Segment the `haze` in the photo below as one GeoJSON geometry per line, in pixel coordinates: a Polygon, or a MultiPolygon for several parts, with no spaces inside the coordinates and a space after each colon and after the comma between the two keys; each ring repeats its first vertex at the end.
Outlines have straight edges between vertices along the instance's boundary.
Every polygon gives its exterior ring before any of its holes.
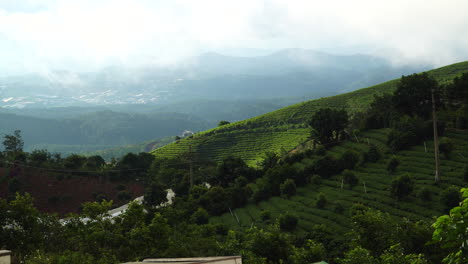
{"type": "Polygon", "coordinates": [[[101,0],[60,1],[56,0],[0,0],[0,75],[61,69],[84,71],[90,71],[111,65],[139,66],[144,65],[171,65],[185,58],[205,52],[217,51],[224,54],[245,56],[260,55],[285,48],[303,48],[339,54],[349,54],[362,53],[386,57],[399,64],[414,63],[429,63],[435,67],[468,59],[468,18],[466,14],[468,2],[461,0],[435,1],[421,0],[377,1],[373,0],[361,1],[242,0],[234,1],[206,0],[189,1],[101,0]]]}

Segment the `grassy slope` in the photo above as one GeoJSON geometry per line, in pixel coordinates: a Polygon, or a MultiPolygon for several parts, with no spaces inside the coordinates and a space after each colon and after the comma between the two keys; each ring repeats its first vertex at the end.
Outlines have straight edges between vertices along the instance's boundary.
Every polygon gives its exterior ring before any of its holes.
{"type": "MultiPolygon", "coordinates": [[[[443,209],[439,201],[439,192],[450,185],[463,186],[468,185],[463,180],[463,171],[468,155],[468,131],[451,131],[446,135],[454,140],[455,148],[449,159],[441,158],[442,185],[434,185],[434,158],[431,152],[433,146],[432,142],[427,142],[428,153],[422,145],[396,153],[401,162],[395,175],[389,175],[386,170],[386,164],[391,155],[387,154],[376,163],[366,163],[354,170],[359,178],[359,184],[351,189],[346,185],[342,191],[341,186],[341,175],[336,175],[323,181],[319,186],[311,184],[299,187],[297,194],[289,199],[274,197],[265,201],[232,211],[238,216],[240,223],[229,213],[216,217],[211,218],[211,222],[228,224],[233,228],[249,227],[253,225],[263,225],[260,219],[261,209],[270,211],[273,217],[277,217],[281,214],[288,212],[298,216],[300,220],[298,226],[300,231],[310,231],[314,224],[324,224],[336,232],[342,234],[348,230],[351,224],[348,209],[355,203],[361,203],[373,208],[387,212],[395,216],[406,217],[413,220],[429,220],[443,213],[443,209]],[[390,185],[394,177],[407,173],[415,180],[416,186],[415,191],[407,198],[397,203],[390,195],[390,185]],[[328,203],[324,209],[319,209],[315,207],[316,197],[319,192],[325,193],[328,203]],[[432,192],[432,201],[423,201],[416,196],[418,190],[424,187],[432,192]],[[341,213],[335,212],[335,203],[340,203],[345,210],[341,213]],[[364,194],[364,182],[368,192],[364,194]]],[[[333,148],[329,151],[328,155],[337,156],[349,149],[357,151],[368,150],[367,139],[374,144],[383,152],[389,152],[385,145],[387,129],[368,131],[362,134],[360,143],[349,141],[333,148]]],[[[305,160],[294,165],[300,167],[309,160],[305,160]]]]}
{"type": "MultiPolygon", "coordinates": [[[[181,155],[188,152],[189,145],[193,145],[191,150],[202,158],[218,161],[229,155],[236,155],[246,160],[253,167],[263,156],[266,151],[278,152],[282,149],[289,150],[301,143],[308,137],[308,127],[304,124],[316,110],[323,107],[338,108],[346,108],[351,114],[365,109],[373,99],[374,95],[392,92],[396,87],[398,80],[393,80],[378,85],[348,93],[301,103],[289,106],[266,114],[199,133],[192,138],[187,138],[152,151],[156,155],[170,157],[181,155]]],[[[456,76],[468,71],[468,62],[463,62],[432,70],[427,72],[443,84],[456,76]]]]}

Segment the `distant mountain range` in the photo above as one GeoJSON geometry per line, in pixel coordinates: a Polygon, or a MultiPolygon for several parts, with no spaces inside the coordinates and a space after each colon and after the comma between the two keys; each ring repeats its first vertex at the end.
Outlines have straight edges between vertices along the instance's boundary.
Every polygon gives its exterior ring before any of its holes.
{"type": "Polygon", "coordinates": [[[93,151],[167,137],[179,135],[185,130],[199,131],[214,127],[220,120],[237,121],[267,113],[298,102],[337,94],[376,84],[429,68],[423,65],[396,66],[384,59],[361,54],[351,55],[335,55],[303,49],[287,49],[264,56],[248,57],[227,56],[217,53],[205,53],[169,67],[150,66],[139,68],[109,67],[96,72],[83,73],[64,71],[55,71],[44,74],[32,74],[0,78],[0,133],[11,133],[17,129],[23,130],[26,149],[45,148],[64,153],[93,151]]]}
{"type": "Polygon", "coordinates": [[[287,49],[266,56],[248,57],[227,56],[216,53],[206,53],[186,60],[175,66],[166,67],[150,66],[139,68],[109,67],[98,72],[82,73],[63,71],[54,71],[43,74],[33,74],[0,78],[0,107],[11,108],[61,107],[72,106],[90,106],[131,104],[160,105],[197,99],[210,100],[223,100],[268,99],[272,100],[283,97],[304,97],[308,99],[331,95],[373,85],[402,75],[425,70],[427,66],[417,65],[394,66],[385,59],[364,55],[335,55],[308,50],[296,49],[287,49]]]}

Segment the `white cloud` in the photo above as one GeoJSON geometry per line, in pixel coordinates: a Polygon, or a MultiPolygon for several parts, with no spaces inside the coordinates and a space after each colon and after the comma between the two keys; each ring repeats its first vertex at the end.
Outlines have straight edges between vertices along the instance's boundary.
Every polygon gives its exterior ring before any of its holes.
{"type": "Polygon", "coordinates": [[[468,16],[464,15],[468,7],[468,2],[463,0],[403,0],[385,1],[381,0],[329,1],[295,0],[196,0],[153,1],[149,0],[82,0],[78,1],[56,0],[28,0],[19,2],[15,0],[0,0],[0,56],[4,58],[0,64],[0,69],[36,70],[43,67],[64,67],[72,65],[81,69],[91,69],[112,63],[136,65],[151,63],[171,63],[201,51],[220,50],[228,48],[253,48],[270,50],[294,47],[343,52],[361,51],[381,54],[402,62],[423,60],[439,65],[468,59],[468,16]],[[361,47],[355,50],[348,47],[361,47]]]}

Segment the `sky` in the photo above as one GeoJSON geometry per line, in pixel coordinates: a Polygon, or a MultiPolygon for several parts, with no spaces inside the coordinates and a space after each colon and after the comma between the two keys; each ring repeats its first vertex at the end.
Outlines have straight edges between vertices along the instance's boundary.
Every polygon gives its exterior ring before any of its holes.
{"type": "Polygon", "coordinates": [[[72,0],[0,0],[0,73],[4,74],[42,71],[50,69],[84,70],[89,71],[112,65],[140,66],[145,65],[173,65],[189,57],[205,52],[217,52],[247,56],[264,54],[286,48],[303,48],[339,54],[363,53],[385,57],[398,64],[411,63],[426,63],[437,66],[468,60],[468,1],[464,0],[341,0],[316,1],[311,0],[72,0]]]}

